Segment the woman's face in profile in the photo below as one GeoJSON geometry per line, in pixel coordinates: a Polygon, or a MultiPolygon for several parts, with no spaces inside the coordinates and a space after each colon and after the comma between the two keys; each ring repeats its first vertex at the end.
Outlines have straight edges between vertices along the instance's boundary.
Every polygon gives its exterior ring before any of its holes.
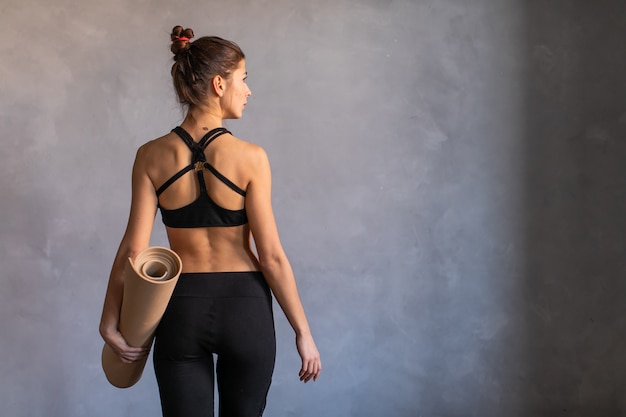
{"type": "Polygon", "coordinates": [[[245,60],[241,60],[238,65],[229,78],[226,83],[226,87],[224,95],[222,98],[222,107],[224,110],[224,118],[229,119],[236,119],[241,117],[247,102],[247,98],[251,95],[251,91],[246,83],[247,73],[245,65],[245,60]]]}

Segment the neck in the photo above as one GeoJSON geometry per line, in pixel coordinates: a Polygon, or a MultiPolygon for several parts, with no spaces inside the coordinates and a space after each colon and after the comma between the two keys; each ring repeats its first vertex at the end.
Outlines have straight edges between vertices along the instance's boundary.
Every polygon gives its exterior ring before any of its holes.
{"type": "Polygon", "coordinates": [[[203,135],[210,130],[222,126],[222,119],[221,115],[209,108],[192,107],[189,110],[181,126],[190,133],[194,137],[203,135]]]}

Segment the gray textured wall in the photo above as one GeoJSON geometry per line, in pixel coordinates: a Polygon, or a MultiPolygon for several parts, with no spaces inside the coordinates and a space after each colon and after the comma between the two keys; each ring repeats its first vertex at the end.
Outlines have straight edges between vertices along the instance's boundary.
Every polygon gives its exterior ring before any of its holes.
{"type": "MultiPolygon", "coordinates": [[[[626,262],[626,142],[626,11],[621,1],[407,0],[327,0],[312,2],[282,0],[148,1],[23,0],[0,6],[0,194],[0,376],[0,415],[21,417],[136,416],[159,415],[157,388],[151,366],[137,386],[121,391],[108,385],[100,369],[98,323],[110,265],[125,225],[129,202],[131,161],[138,145],[171,129],[182,119],[170,86],[168,35],[173,24],[191,25],[198,35],[215,34],[237,41],[246,52],[253,96],[242,120],[227,123],[236,135],[266,147],[274,172],[274,203],[282,238],[294,266],[306,308],[325,363],[320,382],[304,385],[297,383],[298,360],[286,320],[278,313],[278,360],[266,415],[314,417],[626,416],[626,262]]],[[[158,224],[152,243],[165,244],[163,227],[158,224]]]]}

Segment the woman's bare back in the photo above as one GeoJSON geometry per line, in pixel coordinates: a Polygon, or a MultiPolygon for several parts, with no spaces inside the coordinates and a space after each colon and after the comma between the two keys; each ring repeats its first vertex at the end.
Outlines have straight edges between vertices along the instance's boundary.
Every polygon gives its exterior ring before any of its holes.
{"type": "MultiPolygon", "coordinates": [[[[250,242],[250,230],[247,223],[239,226],[179,228],[166,227],[170,247],[182,258],[185,272],[247,271],[259,269],[258,262],[251,249],[250,242]]],[[[156,190],[175,174],[190,164],[192,157],[192,152],[176,133],[170,133],[144,145],[142,154],[147,174],[156,190]]],[[[215,139],[205,150],[206,161],[236,186],[245,191],[250,180],[249,154],[256,146],[238,139],[227,133],[215,139]]],[[[163,191],[159,198],[159,205],[163,208],[171,210],[187,206],[197,200],[201,192],[198,178],[195,170],[189,170],[163,191]]],[[[219,206],[228,210],[240,210],[245,208],[245,197],[235,192],[205,167],[203,173],[208,197],[219,206]]],[[[188,132],[196,143],[205,132],[188,132]]]]}

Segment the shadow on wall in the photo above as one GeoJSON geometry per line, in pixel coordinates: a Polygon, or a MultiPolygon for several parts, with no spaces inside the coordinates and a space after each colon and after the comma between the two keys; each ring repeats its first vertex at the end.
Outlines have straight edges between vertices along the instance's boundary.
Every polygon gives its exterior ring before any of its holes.
{"type": "Polygon", "coordinates": [[[587,2],[564,0],[546,2],[535,0],[527,2],[527,54],[529,86],[526,99],[526,149],[525,153],[526,203],[526,282],[524,287],[527,361],[524,401],[527,416],[576,416],[613,417],[626,414],[626,221],[626,56],[624,45],[626,37],[626,10],[620,1],[587,2]]]}

